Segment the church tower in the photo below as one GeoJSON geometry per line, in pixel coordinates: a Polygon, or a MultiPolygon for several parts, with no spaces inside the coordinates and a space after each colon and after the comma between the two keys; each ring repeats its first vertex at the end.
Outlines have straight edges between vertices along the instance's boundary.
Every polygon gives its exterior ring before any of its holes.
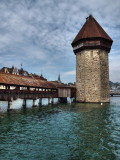
{"type": "Polygon", "coordinates": [[[58,78],[58,82],[62,83],[61,82],[60,74],[59,72],[58,78]]]}
{"type": "Polygon", "coordinates": [[[86,18],[86,22],[85,23],[75,38],[72,43],[73,50],[76,56],[76,101],[79,102],[109,102],[109,74],[108,55],[109,51],[110,53],[111,46],[113,41],[93,17],[91,14],[90,16],[86,18]]]}

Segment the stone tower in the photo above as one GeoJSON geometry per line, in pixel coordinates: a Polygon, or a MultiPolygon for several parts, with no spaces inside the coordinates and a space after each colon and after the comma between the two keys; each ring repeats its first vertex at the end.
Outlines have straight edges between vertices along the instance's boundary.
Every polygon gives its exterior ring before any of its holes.
{"type": "Polygon", "coordinates": [[[85,23],[75,38],[72,43],[73,50],[76,56],[76,101],[79,102],[109,102],[109,76],[108,55],[109,51],[110,53],[111,46],[113,41],[109,36],[98,23],[91,15],[90,16],[86,18],[86,22],[85,23]]]}

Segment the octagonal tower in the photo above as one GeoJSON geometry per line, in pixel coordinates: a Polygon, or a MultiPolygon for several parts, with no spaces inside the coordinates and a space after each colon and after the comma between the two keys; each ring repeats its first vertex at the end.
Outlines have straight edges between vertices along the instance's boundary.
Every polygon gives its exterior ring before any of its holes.
{"type": "Polygon", "coordinates": [[[73,50],[76,56],[76,101],[79,102],[109,102],[109,71],[108,58],[108,54],[110,51],[113,41],[93,17],[91,14],[90,16],[86,18],[86,22],[85,23],[75,38],[72,43],[73,50]]]}

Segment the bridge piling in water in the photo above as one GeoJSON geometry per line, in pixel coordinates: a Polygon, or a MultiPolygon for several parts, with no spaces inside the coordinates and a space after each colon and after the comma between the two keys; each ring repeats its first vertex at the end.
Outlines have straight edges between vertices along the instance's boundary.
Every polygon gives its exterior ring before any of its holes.
{"type": "Polygon", "coordinates": [[[27,104],[26,100],[27,101],[26,99],[23,99],[23,106],[22,104],[23,108],[26,108],[27,104]]]}
{"type": "Polygon", "coordinates": [[[36,99],[33,99],[33,103],[32,107],[36,107],[36,99]]]}
{"type": "Polygon", "coordinates": [[[53,100],[54,102],[53,98],[48,98],[48,104],[53,104],[53,100]]]}
{"type": "Polygon", "coordinates": [[[42,106],[42,98],[39,98],[39,106],[42,106]]]}
{"type": "Polygon", "coordinates": [[[50,103],[54,104],[54,98],[52,98],[52,102],[50,103]]]}
{"type": "Polygon", "coordinates": [[[8,104],[7,111],[10,111],[11,109],[12,101],[8,101],[8,104]]]}

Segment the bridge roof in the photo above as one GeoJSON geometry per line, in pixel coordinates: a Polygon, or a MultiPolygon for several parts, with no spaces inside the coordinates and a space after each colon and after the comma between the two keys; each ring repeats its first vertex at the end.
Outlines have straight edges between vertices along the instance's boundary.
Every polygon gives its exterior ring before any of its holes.
{"type": "Polygon", "coordinates": [[[94,38],[103,38],[112,42],[113,41],[110,37],[104,30],[100,25],[94,18],[91,14],[90,16],[86,18],[86,22],[85,23],[75,38],[72,43],[72,45],[80,40],[94,38]]]}
{"type": "Polygon", "coordinates": [[[33,77],[29,77],[25,76],[15,75],[7,73],[0,73],[0,84],[9,85],[20,86],[29,87],[33,87],[48,88],[52,88],[56,89],[57,88],[56,85],[53,84],[53,83],[46,80],[36,79],[38,78],[33,77]]]}
{"type": "Polygon", "coordinates": [[[57,81],[49,81],[56,86],[58,88],[66,85],[64,85],[64,84],[57,81]]]}

